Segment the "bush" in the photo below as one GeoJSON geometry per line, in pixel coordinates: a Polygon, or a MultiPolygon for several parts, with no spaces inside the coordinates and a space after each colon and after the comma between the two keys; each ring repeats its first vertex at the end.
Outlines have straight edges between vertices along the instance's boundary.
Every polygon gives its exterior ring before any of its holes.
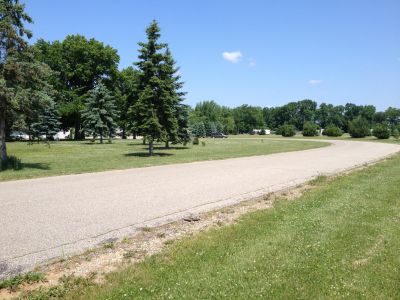
{"type": "Polygon", "coordinates": [[[327,126],[323,132],[323,134],[332,137],[336,137],[344,135],[343,134],[343,132],[338,126],[331,124],[327,126]]]}
{"type": "Polygon", "coordinates": [[[358,117],[349,122],[349,134],[354,138],[362,138],[370,135],[370,130],[369,125],[367,120],[361,117],[358,117]]]}
{"type": "Polygon", "coordinates": [[[376,138],[381,139],[388,139],[390,136],[390,131],[387,125],[385,124],[376,124],[373,130],[373,134],[376,138]]]}
{"type": "Polygon", "coordinates": [[[0,171],[2,171],[8,169],[18,170],[22,169],[22,164],[20,159],[14,156],[7,156],[6,162],[0,161],[0,171]]]}
{"type": "Polygon", "coordinates": [[[194,137],[193,141],[193,145],[199,145],[199,138],[198,137],[194,137]]]}
{"type": "Polygon", "coordinates": [[[303,126],[303,136],[318,136],[319,133],[318,132],[319,126],[317,124],[310,122],[305,122],[303,126]]]}
{"type": "Polygon", "coordinates": [[[287,137],[291,137],[295,135],[296,134],[295,127],[292,125],[288,124],[284,124],[279,128],[279,132],[282,136],[287,137]]]}
{"type": "Polygon", "coordinates": [[[392,131],[392,135],[395,139],[399,139],[400,135],[399,130],[396,128],[392,131]]]}

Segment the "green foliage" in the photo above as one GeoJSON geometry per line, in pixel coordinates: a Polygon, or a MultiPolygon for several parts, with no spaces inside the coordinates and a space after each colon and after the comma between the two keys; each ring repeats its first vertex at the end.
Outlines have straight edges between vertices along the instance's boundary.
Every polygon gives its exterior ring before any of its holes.
{"type": "Polygon", "coordinates": [[[21,284],[25,283],[30,284],[40,282],[45,280],[45,278],[44,274],[35,272],[27,272],[29,273],[21,274],[17,275],[11,278],[3,280],[0,280],[0,290],[3,289],[7,289],[11,291],[16,291],[21,284]]]}
{"type": "Polygon", "coordinates": [[[119,57],[116,50],[94,39],[88,39],[81,35],[69,35],[62,41],[47,42],[41,39],[34,44],[37,59],[49,65],[57,73],[52,78],[52,83],[58,91],[56,101],[61,113],[63,122],[63,127],[75,126],[75,139],[83,138],[80,132],[81,126],[81,111],[85,108],[83,102],[87,97],[90,90],[92,90],[100,79],[107,85],[111,85],[116,79],[118,72],[118,68],[119,57]]]}
{"type": "Polygon", "coordinates": [[[116,126],[115,119],[117,118],[117,114],[115,102],[109,91],[107,89],[101,82],[92,91],[90,96],[85,102],[85,108],[82,112],[83,123],[84,129],[90,133],[94,136],[100,136],[100,141],[102,144],[104,136],[111,136],[116,126]]]}
{"type": "Polygon", "coordinates": [[[130,108],[130,114],[137,130],[139,134],[145,137],[149,145],[149,155],[153,155],[153,145],[155,140],[173,141],[177,141],[178,137],[178,122],[177,113],[181,104],[183,93],[179,91],[181,86],[180,77],[176,74],[178,69],[174,67],[175,62],[172,58],[171,54],[166,44],[158,41],[160,37],[160,29],[154,20],[146,30],[147,38],[147,43],[138,43],[141,47],[139,51],[139,62],[135,64],[139,67],[139,93],[138,98],[130,108]]]}
{"type": "Polygon", "coordinates": [[[362,138],[370,135],[370,128],[367,120],[360,116],[349,122],[348,129],[350,135],[354,138],[362,138]]]}
{"type": "Polygon", "coordinates": [[[43,107],[40,111],[37,121],[31,125],[31,132],[33,137],[40,138],[40,136],[45,136],[45,139],[48,140],[52,139],[55,134],[59,131],[60,127],[59,116],[54,104],[51,104],[47,107],[43,107]]]}
{"type": "Polygon", "coordinates": [[[390,132],[389,128],[386,124],[380,123],[382,124],[376,124],[374,128],[373,129],[373,136],[374,136],[379,139],[388,139],[390,136],[390,132]]]}
{"type": "Polygon", "coordinates": [[[255,129],[259,129],[265,126],[263,114],[263,111],[261,107],[256,107],[247,105],[243,105],[234,109],[233,108],[233,113],[235,124],[239,133],[251,133],[255,129]]]}
{"type": "Polygon", "coordinates": [[[285,137],[291,137],[295,135],[296,133],[295,127],[293,125],[289,124],[285,124],[281,126],[278,131],[280,133],[277,133],[285,137]]]}
{"type": "Polygon", "coordinates": [[[319,126],[316,124],[308,121],[304,123],[303,132],[302,131],[303,136],[318,136],[319,134],[318,129],[319,131],[319,126]]]}
{"type": "Polygon", "coordinates": [[[68,276],[64,275],[60,278],[58,284],[50,287],[42,287],[37,290],[24,292],[17,298],[22,299],[36,300],[53,299],[64,299],[68,294],[70,297],[70,299],[77,299],[83,295],[82,290],[91,287],[95,285],[94,280],[94,273],[87,278],[78,277],[71,275],[68,276]]]}
{"type": "Polygon", "coordinates": [[[53,74],[48,66],[38,62],[34,58],[32,51],[25,39],[32,36],[31,32],[24,27],[25,24],[32,22],[31,18],[24,12],[24,5],[14,0],[2,0],[0,3],[0,67],[0,158],[3,162],[7,159],[6,142],[6,122],[7,116],[22,116],[21,120],[28,125],[36,115],[36,111],[41,107],[50,103],[53,91],[52,86],[48,84],[47,80],[53,74]]]}
{"type": "Polygon", "coordinates": [[[343,131],[337,126],[333,124],[328,124],[330,125],[327,125],[323,133],[325,135],[332,137],[338,137],[343,135],[343,131]]]}
{"type": "Polygon", "coordinates": [[[396,128],[392,131],[392,135],[395,139],[399,139],[400,135],[400,133],[398,129],[396,128]]]}
{"type": "Polygon", "coordinates": [[[198,137],[205,137],[206,135],[206,130],[203,122],[196,122],[198,123],[194,123],[191,127],[191,131],[193,136],[198,137]]]}

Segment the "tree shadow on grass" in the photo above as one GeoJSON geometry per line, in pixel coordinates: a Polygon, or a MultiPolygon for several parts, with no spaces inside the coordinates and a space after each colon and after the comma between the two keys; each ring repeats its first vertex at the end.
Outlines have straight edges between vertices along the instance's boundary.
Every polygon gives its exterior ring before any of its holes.
{"type": "Polygon", "coordinates": [[[15,171],[21,171],[25,169],[31,169],[46,170],[50,170],[50,168],[49,164],[45,163],[21,163],[20,165],[16,166],[9,166],[4,169],[0,169],[0,173],[2,171],[10,170],[15,171]]]}
{"type": "Polygon", "coordinates": [[[169,148],[158,146],[159,147],[154,147],[155,150],[185,150],[189,149],[189,147],[183,146],[170,146],[169,148]]]}
{"type": "MultiPolygon", "coordinates": [[[[152,157],[150,156],[149,156],[148,152],[134,152],[136,153],[132,153],[124,154],[124,156],[129,157],[152,157]]],[[[153,153],[153,157],[166,157],[174,155],[175,154],[165,153],[153,153]]]]}
{"type": "Polygon", "coordinates": [[[33,169],[46,170],[50,170],[50,167],[48,163],[22,163],[21,169],[33,169]]]}

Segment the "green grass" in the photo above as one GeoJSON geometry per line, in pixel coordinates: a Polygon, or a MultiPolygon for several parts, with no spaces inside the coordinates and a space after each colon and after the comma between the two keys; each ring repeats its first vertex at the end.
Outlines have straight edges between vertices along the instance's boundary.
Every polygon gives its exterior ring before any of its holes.
{"type": "Polygon", "coordinates": [[[121,169],[198,161],[267,154],[308,149],[328,145],[324,143],[299,141],[274,141],[223,139],[204,139],[205,146],[199,145],[195,146],[191,145],[184,146],[179,145],[170,149],[164,149],[162,144],[156,145],[155,156],[147,158],[147,149],[140,141],[128,140],[116,140],[111,144],[101,144],[97,143],[68,141],[52,143],[50,148],[43,144],[35,144],[31,145],[21,142],[8,143],[8,154],[19,158],[22,163],[22,170],[8,170],[0,172],[0,181],[80,173],[93,172],[108,170],[121,169]]]}
{"type": "MultiPolygon", "coordinates": [[[[237,224],[212,230],[170,245],[163,252],[144,261],[108,275],[104,284],[75,289],[62,296],[71,299],[254,299],[260,298],[279,299],[336,299],[340,298],[355,299],[400,299],[400,200],[399,196],[400,176],[400,154],[378,165],[330,180],[322,177],[315,181],[316,188],[309,191],[295,201],[277,201],[275,208],[249,214],[241,218],[237,224]]],[[[42,299],[47,299],[46,292],[41,291],[42,299]]]]}
{"type": "Polygon", "coordinates": [[[0,290],[3,289],[7,289],[11,291],[16,291],[19,287],[21,285],[25,283],[30,284],[45,281],[45,275],[41,273],[33,272],[27,272],[29,273],[21,274],[17,275],[11,278],[3,280],[0,280],[0,290]]]}

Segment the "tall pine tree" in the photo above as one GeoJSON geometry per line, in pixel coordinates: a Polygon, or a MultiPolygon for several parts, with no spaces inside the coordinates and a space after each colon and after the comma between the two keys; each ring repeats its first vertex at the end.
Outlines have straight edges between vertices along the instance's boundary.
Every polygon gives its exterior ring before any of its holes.
{"type": "Polygon", "coordinates": [[[177,141],[179,124],[177,117],[179,105],[182,100],[183,93],[178,92],[182,84],[179,81],[179,77],[176,73],[175,63],[166,44],[158,41],[160,37],[160,29],[154,20],[146,30],[147,36],[147,43],[140,43],[139,60],[136,64],[139,70],[138,83],[138,98],[130,108],[130,113],[137,131],[141,135],[148,141],[149,147],[149,156],[153,155],[154,141],[161,140],[165,141],[168,146],[168,141],[177,141]]]}
{"type": "Polygon", "coordinates": [[[105,86],[104,84],[100,83],[91,91],[90,97],[85,101],[85,108],[82,112],[83,122],[84,129],[90,133],[94,136],[100,136],[100,143],[103,143],[103,137],[107,135],[110,137],[114,131],[117,125],[116,121],[118,114],[116,106],[115,101],[111,94],[105,86]]]}
{"type": "Polygon", "coordinates": [[[25,28],[24,24],[33,22],[27,13],[25,13],[23,4],[20,4],[18,0],[0,0],[0,164],[6,162],[7,158],[6,141],[6,119],[7,115],[17,114],[30,115],[42,106],[47,105],[52,101],[53,88],[47,81],[53,73],[48,66],[35,60],[32,52],[25,39],[32,36],[31,32],[25,28]]]}

